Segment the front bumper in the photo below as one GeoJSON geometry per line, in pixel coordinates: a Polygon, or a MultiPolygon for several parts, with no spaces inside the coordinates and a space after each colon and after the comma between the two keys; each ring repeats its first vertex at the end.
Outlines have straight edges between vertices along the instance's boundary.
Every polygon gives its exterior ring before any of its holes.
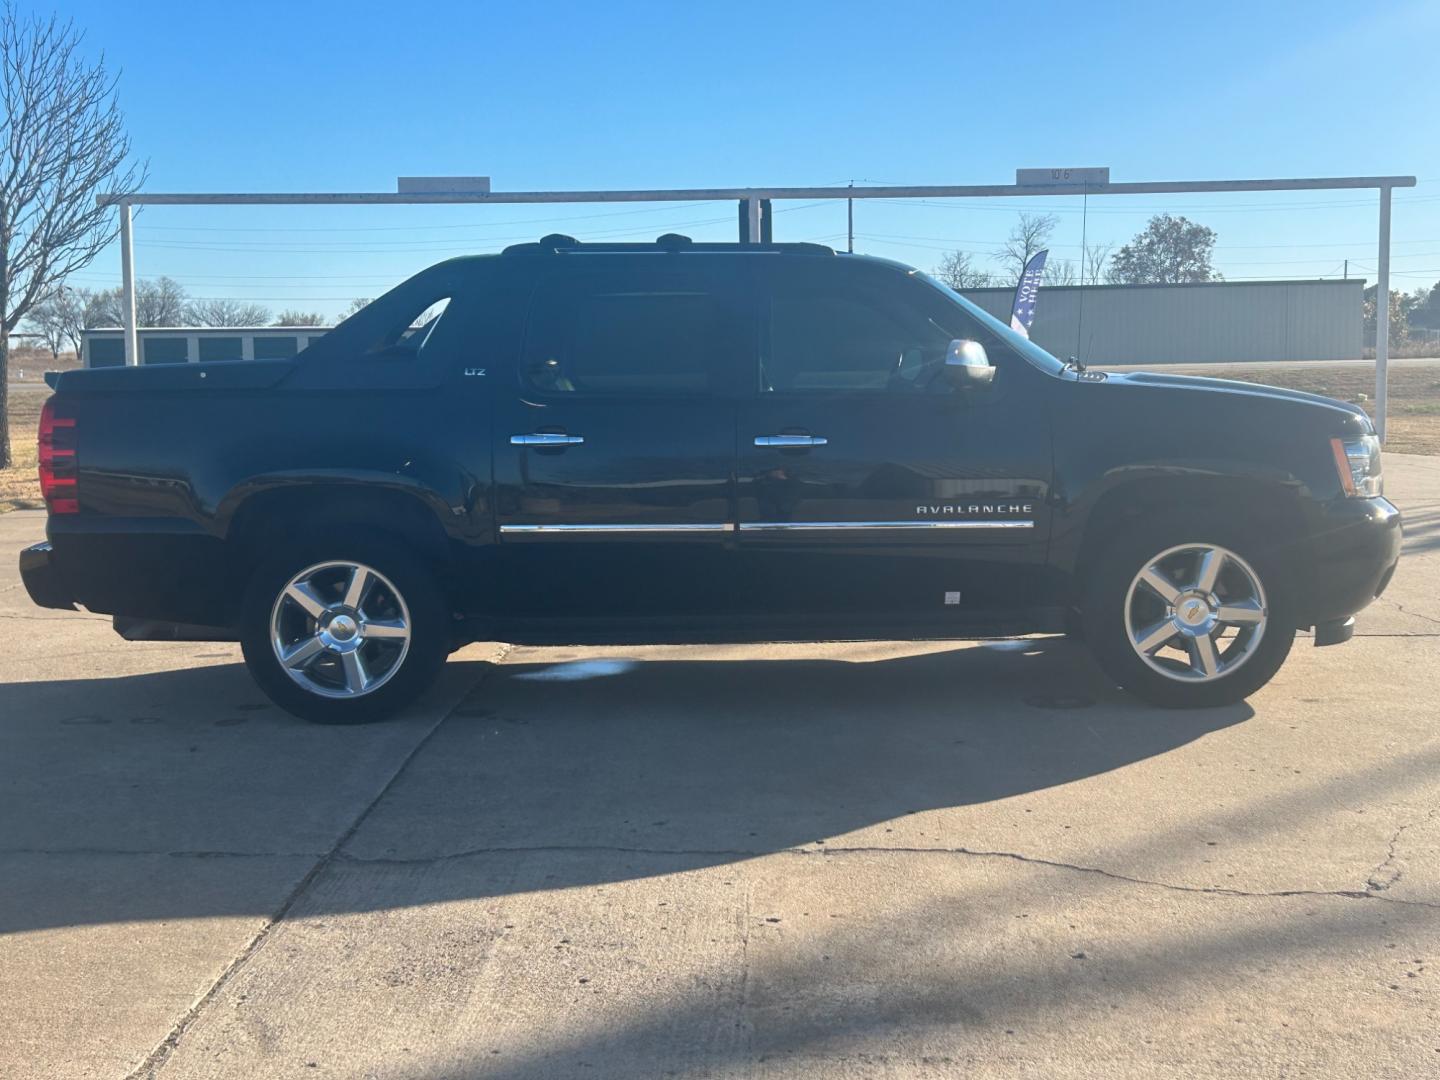
{"type": "Polygon", "coordinates": [[[23,584],[34,603],[42,607],[75,610],[75,602],[62,580],[56,564],[53,546],[48,542],[42,542],[22,550],[19,559],[19,568],[23,584]]]}
{"type": "Polygon", "coordinates": [[[1338,499],[1325,506],[1313,538],[1310,582],[1303,582],[1299,594],[1303,599],[1300,622],[1303,626],[1342,623],[1383,593],[1399,562],[1402,540],[1401,512],[1383,497],[1338,499]]]}

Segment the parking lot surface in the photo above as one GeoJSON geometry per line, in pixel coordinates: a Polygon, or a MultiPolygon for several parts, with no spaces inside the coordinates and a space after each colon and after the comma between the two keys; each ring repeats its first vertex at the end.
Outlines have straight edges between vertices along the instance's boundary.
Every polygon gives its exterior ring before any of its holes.
{"type": "Polygon", "coordinates": [[[0,515],[0,1077],[217,1078],[889,1077],[1436,1076],[1440,1063],[1440,458],[1387,456],[1387,492],[1407,514],[1406,555],[1387,595],[1362,614],[1355,641],[1329,650],[1301,641],[1274,682],[1241,707],[1182,713],[1153,710],[1107,686],[1077,645],[1052,637],[988,643],[870,643],[600,650],[471,646],[452,658],[439,688],[399,721],[365,728],[310,727],[267,705],[230,645],[121,642],[103,617],[33,608],[15,574],[15,553],[43,533],[42,514],[0,515]]]}

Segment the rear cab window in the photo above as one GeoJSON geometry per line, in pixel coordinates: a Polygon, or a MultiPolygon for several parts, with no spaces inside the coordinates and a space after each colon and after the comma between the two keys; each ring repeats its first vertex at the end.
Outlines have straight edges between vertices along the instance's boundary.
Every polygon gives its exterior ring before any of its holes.
{"type": "Polygon", "coordinates": [[[417,387],[437,385],[459,371],[483,345],[476,328],[477,308],[484,306],[489,258],[465,258],[439,264],[419,273],[363,307],[323,336],[314,339],[300,355],[300,384],[341,384],[358,387],[417,387]]]}
{"type": "Polygon", "coordinates": [[[566,263],[540,281],[532,304],[519,372],[523,390],[548,395],[608,397],[661,396],[704,396],[721,392],[733,376],[738,349],[744,349],[750,319],[724,275],[679,256],[671,265],[635,264],[635,259],[566,263]]]}

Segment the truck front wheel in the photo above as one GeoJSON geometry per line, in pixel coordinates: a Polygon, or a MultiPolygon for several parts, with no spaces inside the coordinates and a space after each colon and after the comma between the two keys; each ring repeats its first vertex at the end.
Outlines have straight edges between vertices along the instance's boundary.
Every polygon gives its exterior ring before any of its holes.
{"type": "Polygon", "coordinates": [[[1244,532],[1212,522],[1198,521],[1186,524],[1175,522],[1117,537],[1089,569],[1083,618],[1085,639],[1103,668],[1118,684],[1146,701],[1166,707],[1224,706],[1242,700],[1269,681],[1287,658],[1295,633],[1282,574],[1244,532]]]}
{"type": "Polygon", "coordinates": [[[449,650],[446,606],[432,573],[400,545],[376,541],[309,545],[266,561],[253,572],[242,607],[241,642],[247,666],[258,684],[275,703],[298,717],[320,723],[361,723],[384,719],[417,698],[432,683],[449,650]]]}

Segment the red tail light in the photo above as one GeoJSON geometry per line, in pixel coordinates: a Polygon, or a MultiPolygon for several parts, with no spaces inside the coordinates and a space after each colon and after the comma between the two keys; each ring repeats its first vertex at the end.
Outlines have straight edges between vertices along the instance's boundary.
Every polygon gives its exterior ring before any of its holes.
{"type": "Polygon", "coordinates": [[[51,514],[71,514],[80,512],[77,494],[77,434],[75,418],[56,415],[53,397],[45,402],[40,418],[38,455],[41,492],[51,514]]]}

